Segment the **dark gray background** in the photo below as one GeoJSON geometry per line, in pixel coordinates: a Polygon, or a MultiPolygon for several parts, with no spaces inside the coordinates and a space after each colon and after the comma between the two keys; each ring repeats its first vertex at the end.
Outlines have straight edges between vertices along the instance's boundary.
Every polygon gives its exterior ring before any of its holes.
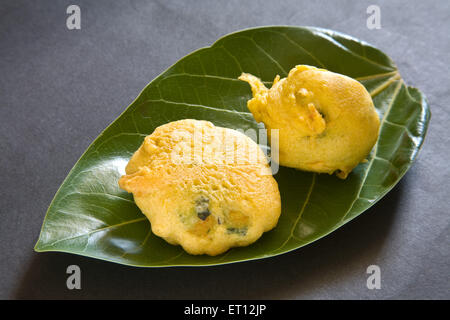
{"type": "Polygon", "coordinates": [[[450,1],[161,1],[72,1],[0,1],[0,8],[0,213],[0,298],[225,298],[230,299],[253,298],[396,299],[403,298],[450,299],[449,214],[449,171],[450,83],[449,69],[450,57],[450,1]],[[211,44],[222,35],[247,27],[277,24],[318,26],[337,30],[364,40],[378,47],[393,58],[407,84],[418,87],[427,95],[433,115],[425,142],[416,162],[399,184],[382,200],[367,212],[327,237],[302,249],[270,259],[206,268],[185,268],[139,269],[61,253],[37,253],[33,251],[47,207],[67,173],[95,137],[127,107],[148,82],[180,58],[194,50],[211,44]],[[66,267],[71,264],[80,265],[82,272],[82,290],[66,290],[66,267]],[[66,27],[66,8],[70,3],[81,6],[81,30],[69,31],[66,27]],[[382,286],[381,290],[368,290],[366,269],[371,263],[381,266],[382,286]],[[381,30],[369,30],[366,26],[367,6],[377,3],[381,9],[381,30]]]}

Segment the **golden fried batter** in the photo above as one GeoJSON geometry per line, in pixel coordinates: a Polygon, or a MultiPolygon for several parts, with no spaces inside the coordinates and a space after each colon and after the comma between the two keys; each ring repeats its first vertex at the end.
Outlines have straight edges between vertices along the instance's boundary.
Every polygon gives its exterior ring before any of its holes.
{"type": "Polygon", "coordinates": [[[248,107],[257,122],[263,122],[270,133],[272,129],[279,129],[279,160],[281,165],[309,171],[320,172],[332,174],[336,172],[339,177],[346,178],[353,168],[363,161],[374,145],[378,137],[380,123],[370,95],[362,84],[352,78],[325,70],[305,65],[299,65],[290,70],[287,78],[281,79],[277,75],[271,88],[266,88],[261,80],[252,75],[244,73],[238,78],[251,84],[254,99],[248,100],[248,107]]]}
{"type": "Polygon", "coordinates": [[[182,120],[159,126],[151,135],[147,136],[141,146],[132,157],[126,168],[126,173],[119,181],[120,188],[132,193],[137,205],[150,221],[153,233],[172,244],[180,244],[189,254],[201,254],[216,255],[224,252],[231,247],[248,245],[256,240],[265,232],[276,226],[281,210],[280,196],[277,183],[272,176],[265,156],[257,144],[247,136],[235,130],[214,126],[210,121],[182,120]]]}

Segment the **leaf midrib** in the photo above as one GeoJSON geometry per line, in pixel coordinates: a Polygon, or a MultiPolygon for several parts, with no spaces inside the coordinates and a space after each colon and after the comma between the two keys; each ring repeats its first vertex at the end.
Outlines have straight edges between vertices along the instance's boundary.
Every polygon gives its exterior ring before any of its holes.
{"type": "Polygon", "coordinates": [[[57,240],[51,243],[45,245],[41,247],[37,247],[37,249],[42,250],[48,247],[51,247],[60,242],[72,240],[83,237],[88,237],[92,234],[98,232],[107,230],[119,227],[130,224],[147,220],[147,217],[143,217],[141,218],[125,221],[121,223],[106,226],[98,229],[92,230],[86,233],[57,240]]]}

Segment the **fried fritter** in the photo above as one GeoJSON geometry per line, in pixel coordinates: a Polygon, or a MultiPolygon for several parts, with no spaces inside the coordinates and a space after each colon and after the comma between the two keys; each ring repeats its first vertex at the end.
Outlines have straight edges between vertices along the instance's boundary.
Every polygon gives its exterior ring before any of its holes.
{"type": "Polygon", "coordinates": [[[277,76],[270,90],[255,76],[244,73],[238,78],[251,84],[253,98],[248,103],[248,107],[257,122],[263,122],[270,133],[272,129],[279,129],[279,161],[281,165],[308,171],[332,174],[336,172],[339,177],[345,179],[352,169],[365,159],[376,142],[378,137],[380,124],[379,118],[370,95],[362,84],[352,78],[336,73],[306,65],[298,65],[291,70],[286,78],[281,79],[277,76]]]}
{"type": "Polygon", "coordinates": [[[172,244],[180,244],[189,254],[200,254],[217,255],[226,251],[231,247],[249,245],[258,239],[263,233],[275,227],[281,212],[281,202],[277,183],[273,177],[265,156],[257,144],[247,136],[235,130],[215,126],[210,122],[187,119],[168,123],[157,128],[151,135],[147,136],[126,167],[126,173],[119,181],[120,188],[132,193],[137,205],[150,221],[153,233],[172,244]]]}

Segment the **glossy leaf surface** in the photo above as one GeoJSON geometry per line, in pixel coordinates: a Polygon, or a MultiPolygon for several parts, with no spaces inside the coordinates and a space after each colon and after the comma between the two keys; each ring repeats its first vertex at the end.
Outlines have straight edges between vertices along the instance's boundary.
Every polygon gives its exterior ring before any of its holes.
{"type": "Polygon", "coordinates": [[[382,52],[366,43],[333,31],[314,28],[284,27],[262,27],[233,33],[220,39],[210,47],[198,50],[183,58],[151,82],[121,116],[112,123],[91,145],[73,168],[55,196],[47,212],[35,251],[62,251],[134,266],[212,265],[270,257],[304,246],[333,231],[363,212],[387,193],[401,178],[411,165],[423,142],[430,114],[425,98],[418,90],[405,85],[391,59],[382,52]],[[188,255],[178,246],[171,245],[151,233],[149,223],[134,203],[132,196],[119,188],[117,182],[128,160],[146,136],[159,126],[168,122],[188,118],[208,120],[219,126],[245,130],[258,127],[245,105],[251,94],[248,84],[236,79],[243,72],[253,73],[269,85],[278,73],[283,78],[296,64],[308,64],[344,74],[361,81],[372,95],[382,123],[380,137],[366,163],[360,164],[345,181],[325,174],[315,174],[282,167],[275,176],[279,185],[282,201],[282,213],[277,227],[248,247],[235,248],[217,257],[188,255]]]}

